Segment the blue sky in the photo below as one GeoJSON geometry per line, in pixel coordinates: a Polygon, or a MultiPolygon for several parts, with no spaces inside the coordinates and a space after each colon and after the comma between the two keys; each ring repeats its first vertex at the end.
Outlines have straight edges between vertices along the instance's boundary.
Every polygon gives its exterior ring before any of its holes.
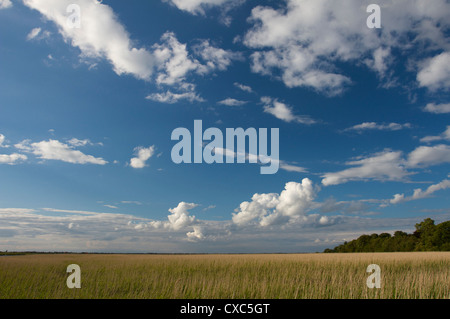
{"type": "Polygon", "coordinates": [[[337,1],[167,0],[163,1],[25,0],[1,0],[0,9],[0,250],[55,250],[129,252],[318,252],[366,233],[401,230],[412,231],[415,223],[429,216],[439,222],[449,219],[450,109],[450,4],[446,1],[380,1],[381,29],[367,27],[369,1],[337,1]],[[280,128],[280,170],[274,175],[261,175],[259,164],[173,164],[171,131],[182,126],[193,132],[194,120],[202,120],[204,128],[280,128]],[[79,7],[79,20],[71,20],[78,11],[66,10],[72,3],[79,7]]]}

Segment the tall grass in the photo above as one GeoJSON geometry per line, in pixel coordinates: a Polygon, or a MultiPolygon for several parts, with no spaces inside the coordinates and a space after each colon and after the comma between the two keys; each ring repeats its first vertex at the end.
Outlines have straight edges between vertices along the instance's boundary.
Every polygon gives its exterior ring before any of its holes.
{"type": "Polygon", "coordinates": [[[0,298],[63,298],[89,298],[102,299],[106,298],[187,299],[233,298],[252,299],[300,299],[381,298],[386,299],[397,298],[408,299],[427,298],[450,299],[450,253],[446,252],[439,253],[419,252],[417,253],[365,253],[343,254],[241,255],[35,255],[4,257],[0,258],[0,298]],[[69,264],[78,264],[81,268],[81,289],[68,289],[66,285],[67,274],[66,269],[69,264]],[[381,268],[381,289],[368,289],[365,281],[369,275],[366,271],[368,264],[378,264],[381,268]]]}

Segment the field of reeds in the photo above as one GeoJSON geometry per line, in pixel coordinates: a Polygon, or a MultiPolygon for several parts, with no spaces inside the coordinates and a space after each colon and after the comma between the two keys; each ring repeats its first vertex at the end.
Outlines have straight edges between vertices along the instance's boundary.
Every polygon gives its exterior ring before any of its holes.
{"type": "Polygon", "coordinates": [[[44,298],[57,299],[73,298],[94,299],[116,298],[125,299],[219,299],[319,299],[362,299],[371,298],[394,299],[450,299],[450,252],[417,252],[415,253],[364,253],[342,254],[278,254],[256,255],[120,255],[86,254],[32,255],[0,257],[0,299],[40,299],[44,298]],[[69,264],[78,264],[81,269],[81,289],[68,289],[66,282],[69,275],[66,271],[69,264]],[[366,282],[368,275],[366,269],[369,264],[378,264],[381,269],[381,288],[368,289],[366,282]]]}

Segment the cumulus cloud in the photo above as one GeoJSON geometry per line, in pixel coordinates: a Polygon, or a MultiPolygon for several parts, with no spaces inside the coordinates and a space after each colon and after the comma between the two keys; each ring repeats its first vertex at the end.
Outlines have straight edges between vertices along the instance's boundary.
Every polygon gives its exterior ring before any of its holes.
{"type": "MultiPolygon", "coordinates": [[[[166,32],[161,36],[160,41],[147,48],[138,48],[110,6],[102,3],[90,0],[81,0],[76,3],[80,9],[80,28],[73,27],[67,21],[72,14],[66,12],[67,8],[73,3],[69,0],[24,0],[25,5],[38,11],[49,20],[55,23],[64,40],[81,51],[80,58],[96,65],[96,60],[105,59],[109,61],[118,75],[129,74],[139,79],[148,81],[153,80],[160,86],[175,86],[179,92],[175,93],[169,90],[164,93],[150,94],[147,98],[165,103],[175,103],[180,100],[186,99],[190,101],[204,101],[194,91],[195,86],[187,81],[187,77],[192,74],[204,75],[218,70],[222,71],[227,69],[231,64],[233,60],[242,59],[242,54],[233,52],[216,47],[210,44],[209,40],[204,40],[193,48],[193,55],[189,52],[186,44],[179,41],[173,32],[166,32]]],[[[29,40],[36,38],[42,33],[40,28],[35,28],[28,35],[29,40]]]]}
{"type": "MultiPolygon", "coordinates": [[[[342,63],[350,63],[361,65],[361,61],[383,78],[391,67],[393,50],[408,55],[409,60],[418,65],[421,58],[408,53],[414,45],[425,47],[433,54],[433,50],[447,51],[450,45],[446,32],[449,26],[448,17],[450,10],[450,4],[444,0],[436,0],[431,7],[426,0],[417,0],[383,1],[382,6],[382,28],[377,30],[369,29],[366,25],[367,14],[366,9],[370,1],[351,0],[343,2],[320,0],[288,0],[282,8],[273,8],[259,5],[253,9],[249,21],[254,25],[244,36],[243,43],[256,51],[251,55],[253,72],[278,77],[287,87],[308,87],[330,96],[340,94],[352,82],[349,76],[340,71],[338,65],[342,63]],[[434,45],[425,45],[430,42],[434,45]]],[[[444,53],[433,58],[419,70],[418,79],[420,85],[432,88],[441,88],[448,84],[448,54],[444,53]]]]}
{"type": "Polygon", "coordinates": [[[64,37],[65,41],[80,49],[83,58],[106,59],[112,64],[115,72],[119,75],[124,74],[130,74],[140,79],[149,79],[152,73],[156,61],[152,53],[144,48],[136,48],[128,33],[119,21],[111,7],[105,4],[89,0],[79,0],[77,3],[81,10],[81,28],[74,28],[67,23],[69,15],[66,13],[66,9],[74,2],[70,0],[24,0],[24,4],[29,7],[38,11],[49,20],[54,22],[57,25],[59,33],[64,37]]]}
{"type": "Polygon", "coordinates": [[[201,240],[205,238],[205,236],[203,233],[203,228],[200,226],[193,226],[193,231],[186,234],[188,238],[189,239],[193,241],[201,240]]]}
{"type": "Polygon", "coordinates": [[[162,43],[154,45],[154,54],[159,63],[158,64],[158,68],[159,72],[156,78],[156,83],[170,85],[179,84],[184,82],[188,73],[199,68],[200,62],[189,55],[186,44],[180,43],[173,32],[167,32],[162,35],[161,39],[162,43]]]}
{"type": "Polygon", "coordinates": [[[417,79],[420,86],[429,88],[431,90],[445,89],[446,91],[450,86],[450,52],[444,52],[432,58],[422,67],[417,75],[417,79]]]}
{"type": "Polygon", "coordinates": [[[355,166],[341,171],[323,174],[322,184],[326,186],[342,184],[351,181],[357,181],[373,179],[376,180],[394,180],[398,181],[404,179],[409,174],[405,168],[406,164],[402,157],[402,152],[398,151],[391,151],[387,150],[376,154],[372,156],[347,162],[346,165],[355,166]]]}
{"type": "Polygon", "coordinates": [[[58,160],[69,163],[78,164],[91,164],[104,165],[109,163],[102,158],[97,158],[91,155],[87,155],[78,150],[74,150],[74,146],[65,144],[57,140],[49,139],[51,140],[32,143],[28,140],[23,141],[15,145],[16,148],[23,151],[32,153],[42,159],[51,160],[58,160]]]}
{"type": "Polygon", "coordinates": [[[143,147],[136,147],[135,149],[136,157],[132,158],[131,159],[129,165],[134,168],[139,169],[146,167],[146,162],[154,155],[155,151],[155,146],[151,146],[147,148],[143,147]]]}
{"type": "Polygon", "coordinates": [[[185,228],[192,225],[195,221],[195,216],[190,216],[188,211],[198,206],[198,204],[192,203],[180,202],[177,207],[169,209],[170,214],[168,217],[168,224],[166,224],[170,229],[179,230],[185,228]]]}
{"type": "Polygon", "coordinates": [[[242,203],[233,215],[232,220],[236,225],[241,226],[252,225],[267,226],[292,222],[302,218],[306,215],[313,205],[313,202],[317,194],[317,189],[309,178],[304,178],[301,183],[291,182],[286,183],[284,190],[280,194],[276,193],[256,194],[253,195],[251,201],[246,201],[242,203]]]}
{"type": "Polygon", "coordinates": [[[360,132],[368,130],[392,131],[402,130],[403,129],[407,128],[411,128],[411,124],[410,123],[400,124],[396,123],[382,124],[374,122],[365,122],[360,124],[352,126],[352,127],[345,129],[345,131],[356,131],[360,132]]]}
{"type": "Polygon", "coordinates": [[[425,106],[424,111],[427,112],[437,114],[441,114],[450,113],[450,103],[446,104],[440,104],[430,103],[425,106]]]}
{"type": "Polygon", "coordinates": [[[27,156],[23,155],[24,154],[13,153],[13,154],[6,155],[8,154],[0,154],[0,164],[6,164],[13,165],[17,163],[18,162],[27,160],[27,156]]]}
{"type": "Polygon", "coordinates": [[[420,139],[421,142],[427,142],[427,143],[435,141],[445,140],[450,141],[450,126],[447,126],[446,130],[441,134],[437,136],[427,136],[423,138],[420,139]]]}
{"type": "Polygon", "coordinates": [[[429,186],[425,191],[419,188],[414,190],[413,195],[409,196],[410,197],[405,197],[404,194],[395,194],[393,199],[389,200],[391,204],[395,204],[421,199],[430,197],[432,194],[438,191],[443,190],[450,188],[450,180],[443,180],[443,181],[437,184],[429,186]]]}
{"type": "Polygon", "coordinates": [[[186,78],[191,72],[203,75],[210,73],[216,70],[224,71],[230,66],[233,60],[242,59],[242,54],[219,48],[212,46],[208,40],[203,40],[200,44],[193,46],[193,51],[195,55],[202,59],[204,64],[190,54],[185,43],[180,43],[173,32],[167,32],[162,35],[160,43],[153,46],[155,56],[158,62],[158,73],[156,77],[156,83],[162,85],[177,85],[181,86],[186,85],[186,78]]]}
{"type": "MultiPolygon", "coordinates": [[[[322,216],[312,213],[295,222],[274,227],[238,227],[230,221],[198,221],[185,229],[175,230],[168,227],[151,227],[154,220],[125,214],[88,212],[60,209],[38,209],[0,208],[0,241],[0,250],[33,251],[115,252],[138,253],[158,252],[163,253],[183,253],[190,252],[217,253],[292,252],[309,252],[322,251],[332,245],[351,240],[365,233],[378,233],[396,230],[412,231],[411,226],[425,218],[420,216],[412,218],[375,218],[343,216],[322,216]]],[[[438,222],[448,220],[449,213],[430,216],[438,222]]]]}
{"type": "Polygon", "coordinates": [[[294,122],[304,124],[313,124],[317,122],[308,116],[302,116],[294,114],[291,107],[275,99],[268,97],[261,97],[261,101],[264,105],[264,112],[271,114],[277,118],[286,122],[294,122]]]}
{"type": "Polygon", "coordinates": [[[0,0],[0,10],[3,9],[9,8],[12,7],[12,3],[11,0],[0,0]]]}
{"type": "Polygon", "coordinates": [[[247,101],[243,101],[232,98],[227,98],[223,100],[216,103],[223,105],[230,106],[241,106],[247,103],[247,101]]]}

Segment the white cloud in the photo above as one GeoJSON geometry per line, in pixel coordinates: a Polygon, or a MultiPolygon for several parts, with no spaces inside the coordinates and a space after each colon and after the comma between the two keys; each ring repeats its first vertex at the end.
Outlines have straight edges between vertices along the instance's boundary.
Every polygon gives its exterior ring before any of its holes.
{"type": "Polygon", "coordinates": [[[230,106],[241,106],[247,103],[247,101],[243,101],[237,100],[233,98],[227,98],[223,100],[216,103],[223,105],[230,106]]]}
{"type": "Polygon", "coordinates": [[[277,118],[286,122],[295,122],[303,124],[314,124],[315,122],[314,120],[307,116],[294,115],[291,107],[290,107],[284,103],[278,101],[277,99],[273,99],[269,97],[261,97],[261,101],[264,105],[264,112],[271,114],[277,118]]]}
{"type": "Polygon", "coordinates": [[[140,169],[146,167],[146,161],[155,154],[155,146],[152,146],[147,148],[141,147],[136,147],[135,150],[137,157],[131,158],[130,163],[129,165],[134,168],[140,169]]]}
{"type": "Polygon", "coordinates": [[[0,154],[0,164],[6,164],[13,165],[17,163],[18,162],[27,160],[27,156],[20,154],[14,153],[9,155],[4,154],[0,154]]]}
{"type": "Polygon", "coordinates": [[[226,50],[212,46],[208,40],[204,40],[198,45],[194,47],[195,53],[203,59],[207,63],[199,68],[198,72],[202,74],[204,73],[208,73],[217,69],[223,71],[227,69],[231,65],[233,60],[242,60],[243,58],[242,54],[237,52],[233,52],[229,50],[226,50]]]}
{"type": "Polygon", "coordinates": [[[170,227],[175,230],[179,230],[193,224],[195,220],[195,216],[189,216],[189,210],[190,210],[198,206],[198,204],[192,203],[180,202],[177,207],[169,209],[170,214],[168,217],[170,227]]]}
{"type": "Polygon", "coordinates": [[[228,158],[233,159],[239,157],[237,156],[242,156],[246,161],[254,160],[255,162],[259,162],[259,164],[273,163],[281,169],[290,172],[304,173],[308,171],[306,168],[298,166],[283,160],[279,160],[268,156],[261,155],[244,152],[236,152],[230,149],[217,147],[214,147],[215,154],[219,154],[228,158]]]}
{"type": "Polygon", "coordinates": [[[285,85],[290,88],[295,87],[311,87],[318,91],[331,96],[341,94],[345,86],[349,85],[351,81],[348,77],[333,73],[329,73],[322,71],[312,69],[313,60],[307,52],[293,52],[294,48],[289,48],[285,50],[277,50],[266,52],[256,52],[252,54],[252,64],[251,68],[253,72],[265,75],[271,75],[274,69],[280,69],[282,73],[281,78],[285,85]]]}
{"type": "Polygon", "coordinates": [[[231,2],[236,0],[163,0],[164,2],[168,2],[176,7],[181,10],[186,11],[194,15],[199,14],[203,15],[205,12],[204,10],[207,8],[216,6],[220,6],[226,3],[227,2],[231,2]]]}
{"type": "Polygon", "coordinates": [[[0,10],[3,9],[9,8],[12,7],[12,2],[9,0],[0,0],[0,10]]]}
{"type": "Polygon", "coordinates": [[[154,44],[154,54],[158,62],[158,68],[159,72],[156,78],[156,83],[170,85],[179,84],[184,82],[188,73],[198,69],[201,64],[199,61],[189,56],[186,45],[179,42],[173,32],[167,32],[161,36],[162,44],[154,44]]]}
{"type": "Polygon", "coordinates": [[[398,181],[404,179],[408,174],[405,168],[405,162],[402,158],[402,152],[385,151],[373,155],[373,156],[355,160],[346,163],[346,164],[354,167],[337,172],[331,173],[327,173],[323,175],[322,184],[326,186],[342,184],[351,181],[356,181],[373,179],[378,180],[394,180],[398,181]]]}
{"type": "Polygon", "coordinates": [[[173,93],[169,90],[163,93],[154,93],[147,96],[146,99],[155,101],[160,103],[164,103],[171,104],[177,103],[182,100],[186,100],[190,102],[190,103],[197,102],[205,102],[205,100],[200,96],[194,92],[173,93]]]}
{"type": "Polygon", "coordinates": [[[93,145],[93,143],[88,139],[81,140],[76,138],[73,138],[68,141],[68,142],[71,146],[78,147],[90,145],[93,145]]]}
{"type": "Polygon", "coordinates": [[[373,59],[369,59],[365,62],[370,68],[377,72],[380,77],[384,77],[389,67],[390,62],[391,58],[391,52],[390,48],[384,48],[380,47],[373,52],[373,59]]]}
{"type": "MultiPolygon", "coordinates": [[[[320,0],[287,0],[285,6],[274,8],[258,6],[253,9],[249,20],[254,25],[244,36],[243,43],[256,51],[252,55],[252,70],[257,73],[273,76],[281,80],[289,87],[309,87],[328,95],[340,94],[352,80],[337,67],[344,62],[359,65],[366,65],[384,79],[392,65],[392,52],[399,52],[417,65],[421,58],[410,53],[412,48],[416,46],[425,47],[429,52],[448,51],[450,44],[446,32],[449,26],[450,3],[444,0],[433,1],[433,7],[425,0],[413,0],[383,1],[382,6],[382,28],[377,30],[369,29],[366,25],[367,14],[366,9],[371,1],[349,0],[344,2],[320,0]]],[[[448,80],[448,63],[444,65],[448,57],[445,55],[434,59],[420,71],[419,81],[423,86],[442,87],[448,80]],[[438,71],[439,64],[444,68],[438,71]]]]}
{"type": "Polygon", "coordinates": [[[412,167],[418,167],[423,166],[425,167],[433,165],[437,165],[445,163],[450,163],[450,146],[448,145],[440,144],[432,147],[428,146],[421,146],[417,148],[409,154],[408,159],[408,165],[412,167]]]}
{"type": "Polygon", "coordinates": [[[394,123],[385,124],[381,124],[374,122],[365,122],[360,124],[352,126],[352,127],[345,129],[345,131],[357,131],[361,132],[365,130],[371,130],[390,131],[394,131],[401,130],[407,128],[411,128],[411,124],[409,123],[402,124],[394,123]]]}
{"type": "Polygon", "coordinates": [[[187,85],[189,88],[189,84],[185,82],[188,75],[193,72],[202,75],[207,74],[216,70],[224,71],[230,66],[233,60],[238,60],[242,59],[242,54],[233,52],[212,46],[208,40],[204,40],[199,44],[193,47],[194,53],[206,63],[203,64],[197,59],[192,56],[187,49],[187,44],[180,43],[173,32],[165,32],[161,38],[161,43],[153,46],[154,51],[153,53],[158,62],[158,73],[156,77],[156,83],[160,85],[178,85],[180,88],[187,85]]]}
{"type": "Polygon", "coordinates": [[[420,86],[429,88],[431,90],[443,89],[448,90],[450,86],[450,52],[444,52],[439,55],[432,58],[422,67],[417,75],[417,79],[420,86]]]}
{"type": "Polygon", "coordinates": [[[140,79],[149,79],[152,73],[155,63],[155,59],[152,53],[143,48],[136,48],[133,43],[124,27],[119,21],[112,9],[108,5],[89,0],[80,0],[76,2],[81,7],[81,28],[73,28],[67,22],[69,15],[65,12],[69,5],[74,2],[71,0],[24,0],[24,4],[33,9],[37,10],[49,20],[54,22],[57,26],[60,33],[69,44],[80,49],[83,58],[106,58],[113,66],[114,70],[118,75],[125,74],[130,74],[140,79]]]}
{"type": "Polygon", "coordinates": [[[216,208],[216,205],[210,205],[207,207],[203,208],[203,211],[206,211],[216,208]]]}
{"type": "Polygon", "coordinates": [[[186,234],[188,238],[189,239],[193,241],[201,240],[205,238],[205,236],[203,233],[203,228],[200,226],[193,226],[193,232],[189,232],[186,234]]]}
{"type": "Polygon", "coordinates": [[[437,136],[427,136],[423,138],[420,139],[421,142],[430,142],[444,140],[450,141],[450,126],[447,126],[446,130],[441,134],[437,136]]]}
{"type": "Polygon", "coordinates": [[[450,103],[446,104],[438,104],[430,103],[425,106],[424,111],[436,114],[441,114],[450,113],[450,103]]]}
{"type": "Polygon", "coordinates": [[[450,163],[450,146],[442,144],[434,146],[422,146],[418,147],[408,154],[405,160],[403,156],[403,152],[397,151],[386,150],[368,157],[360,157],[355,160],[347,162],[346,165],[355,166],[341,171],[323,174],[322,184],[326,186],[342,184],[351,181],[364,181],[368,180],[389,181],[403,181],[407,176],[412,174],[406,169],[416,168],[420,168],[447,163],[450,163]]]}
{"type": "Polygon", "coordinates": [[[29,33],[26,38],[28,41],[33,39],[37,37],[40,33],[41,32],[41,28],[37,27],[35,28],[33,28],[29,33]]]}
{"type": "Polygon", "coordinates": [[[122,204],[131,204],[138,205],[142,205],[142,203],[138,201],[121,201],[122,204]]]}
{"type": "Polygon", "coordinates": [[[118,207],[114,205],[105,204],[104,206],[108,208],[114,209],[118,209],[118,207]]]}
{"type": "Polygon", "coordinates": [[[296,165],[289,164],[283,161],[280,161],[280,169],[282,169],[291,172],[304,173],[308,171],[304,168],[296,165]]]}
{"type": "Polygon", "coordinates": [[[404,202],[416,200],[430,197],[432,194],[438,191],[443,190],[450,188],[450,180],[443,180],[443,181],[437,184],[429,186],[424,192],[422,189],[415,189],[412,196],[406,197],[402,194],[395,194],[393,199],[389,200],[391,204],[396,204],[404,202]]]}
{"type": "Polygon", "coordinates": [[[234,86],[235,86],[241,90],[245,92],[252,93],[253,93],[253,89],[250,86],[246,85],[236,82],[235,81],[234,86]]]}
{"type": "Polygon", "coordinates": [[[2,143],[4,143],[6,138],[5,137],[3,134],[0,134],[0,147],[8,147],[2,143]]]}
{"type": "Polygon", "coordinates": [[[272,225],[289,223],[303,218],[312,207],[313,201],[316,196],[317,191],[313,185],[311,180],[304,178],[301,183],[293,182],[286,183],[284,190],[279,194],[275,193],[261,194],[254,194],[250,202],[243,202],[233,215],[232,220],[236,225],[243,226],[256,224],[263,227],[272,225]]]}
{"type": "MultiPolygon", "coordinates": [[[[160,43],[153,44],[150,49],[144,48],[137,48],[135,41],[131,40],[130,36],[118,19],[111,7],[105,4],[89,0],[81,0],[77,2],[81,11],[81,28],[73,28],[67,22],[70,14],[66,13],[67,7],[72,4],[72,0],[24,0],[24,4],[33,9],[37,10],[49,20],[54,22],[65,41],[81,51],[80,58],[92,65],[96,65],[98,59],[106,59],[111,63],[115,72],[119,75],[130,74],[141,80],[153,80],[159,85],[175,86],[181,93],[168,92],[151,94],[148,98],[167,103],[174,103],[181,99],[187,99],[191,101],[204,101],[194,91],[195,85],[186,82],[188,76],[193,73],[204,75],[217,70],[223,71],[236,59],[242,59],[242,54],[233,52],[212,46],[207,39],[194,47],[194,53],[204,60],[204,64],[190,54],[186,44],[179,42],[174,33],[168,31],[161,36],[160,43]]],[[[40,28],[35,28],[29,35],[29,39],[35,38],[41,33],[40,28]]]]}
{"type": "Polygon", "coordinates": [[[42,159],[53,160],[58,160],[63,161],[68,163],[79,164],[91,164],[104,165],[108,163],[108,162],[101,158],[97,158],[91,155],[87,155],[78,150],[73,149],[73,146],[65,144],[57,140],[51,139],[47,141],[43,141],[36,143],[30,143],[29,139],[15,145],[16,148],[26,152],[32,153],[42,159]]]}
{"type": "MultiPolygon", "coordinates": [[[[308,214],[297,219],[288,224],[274,225],[270,227],[239,227],[230,221],[194,220],[193,224],[183,229],[175,230],[168,225],[168,221],[160,222],[160,227],[153,227],[154,220],[125,214],[89,212],[59,209],[36,209],[0,208],[0,246],[0,250],[19,251],[49,251],[146,253],[150,252],[169,253],[184,253],[189,252],[212,253],[293,252],[316,252],[355,238],[365,233],[377,233],[397,230],[412,231],[414,224],[420,222],[425,217],[419,216],[412,218],[375,218],[343,216],[322,216],[315,214],[308,214]],[[318,238],[321,239],[319,244],[313,242],[318,238]]],[[[438,222],[448,220],[449,214],[441,214],[432,217],[438,222]]]]}

